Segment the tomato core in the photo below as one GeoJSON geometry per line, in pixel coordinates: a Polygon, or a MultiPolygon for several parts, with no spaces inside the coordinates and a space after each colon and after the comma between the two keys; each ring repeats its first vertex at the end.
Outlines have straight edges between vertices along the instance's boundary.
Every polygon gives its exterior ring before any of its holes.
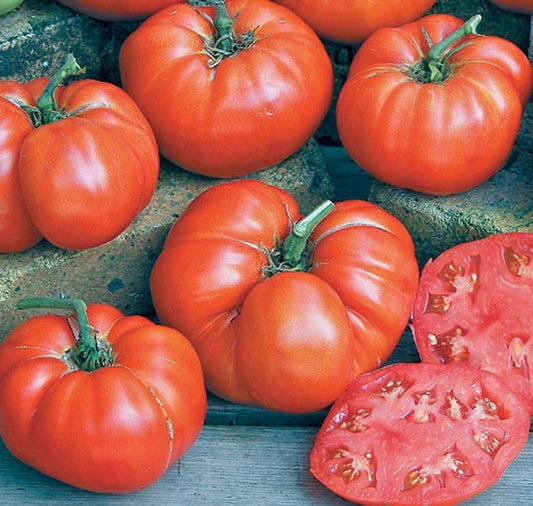
{"type": "Polygon", "coordinates": [[[210,68],[214,68],[224,59],[252,46],[255,42],[254,31],[249,31],[244,33],[239,36],[235,33],[233,25],[236,17],[231,17],[228,12],[224,1],[216,4],[215,16],[212,19],[208,14],[204,15],[212,22],[215,29],[215,34],[210,38],[206,38],[204,42],[205,51],[210,57],[208,64],[210,68]]]}
{"type": "Polygon", "coordinates": [[[79,329],[71,328],[76,335],[76,344],[64,353],[63,360],[70,365],[87,372],[91,372],[99,368],[113,365],[115,358],[114,354],[109,344],[106,339],[99,338],[97,334],[91,326],[88,319],[86,303],[80,299],[56,298],[29,298],[20,300],[17,305],[18,309],[42,308],[51,309],[62,309],[74,312],[79,329]]]}
{"type": "Polygon", "coordinates": [[[407,73],[411,78],[420,83],[440,83],[447,79],[451,73],[451,69],[448,63],[449,58],[458,51],[471,44],[467,42],[451,48],[452,45],[460,41],[463,37],[473,34],[477,34],[477,28],[482,18],[480,14],[473,16],[458,29],[450,34],[437,44],[435,46],[426,31],[422,27],[422,32],[429,46],[429,50],[426,57],[422,58],[414,65],[407,70],[407,73]]]}

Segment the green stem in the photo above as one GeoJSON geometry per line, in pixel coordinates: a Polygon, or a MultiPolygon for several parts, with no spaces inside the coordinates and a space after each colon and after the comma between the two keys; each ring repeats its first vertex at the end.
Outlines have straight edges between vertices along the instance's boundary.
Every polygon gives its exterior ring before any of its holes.
{"type": "Polygon", "coordinates": [[[46,124],[56,121],[62,117],[62,115],[57,109],[56,103],[54,98],[54,94],[56,90],[63,82],[66,79],[84,72],[84,70],[77,62],[72,54],[67,54],[65,61],[61,67],[53,74],[41,95],[37,101],[37,106],[42,114],[42,123],[46,124]]]}
{"type": "Polygon", "coordinates": [[[437,44],[430,48],[427,56],[428,62],[433,62],[442,61],[444,52],[452,45],[464,37],[471,34],[477,34],[477,27],[482,19],[482,15],[478,14],[473,16],[460,27],[437,44]]]}
{"type": "Polygon", "coordinates": [[[297,222],[295,224],[291,232],[285,240],[283,244],[283,261],[295,265],[301,265],[303,255],[306,249],[308,240],[311,234],[318,224],[329,214],[334,210],[334,204],[329,200],[322,203],[309,214],[297,222]]]}
{"type": "Polygon", "coordinates": [[[228,12],[225,1],[221,1],[215,5],[216,11],[215,17],[213,21],[217,34],[217,47],[222,51],[231,54],[235,43],[235,35],[233,29],[233,19],[228,12]]]}
{"type": "Polygon", "coordinates": [[[114,359],[112,352],[108,346],[103,346],[99,345],[96,333],[90,325],[87,314],[87,305],[83,300],[79,299],[57,298],[36,297],[32,298],[21,299],[17,304],[17,309],[60,309],[75,313],[78,323],[80,331],[72,351],[74,360],[80,369],[88,372],[93,371],[100,367],[104,367],[112,364],[114,359]]]}

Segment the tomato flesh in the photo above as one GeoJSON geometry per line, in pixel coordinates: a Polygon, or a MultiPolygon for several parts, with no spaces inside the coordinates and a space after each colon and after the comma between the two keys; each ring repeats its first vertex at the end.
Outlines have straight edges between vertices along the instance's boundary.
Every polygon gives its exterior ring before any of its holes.
{"type": "Polygon", "coordinates": [[[471,367],[423,363],[391,365],[360,376],[352,382],[330,410],[318,434],[310,456],[311,473],[323,484],[340,496],[360,504],[415,505],[455,504],[480,493],[498,480],[508,465],[519,453],[527,441],[530,423],[527,407],[500,378],[491,373],[471,367]]]}
{"type": "Polygon", "coordinates": [[[533,311],[533,233],[513,233],[509,234],[497,234],[487,238],[462,244],[443,252],[438,258],[426,265],[423,271],[413,310],[413,333],[422,361],[448,363],[456,362],[475,366],[498,374],[517,392],[521,394],[533,412],[533,380],[530,366],[533,362],[533,311]]]}

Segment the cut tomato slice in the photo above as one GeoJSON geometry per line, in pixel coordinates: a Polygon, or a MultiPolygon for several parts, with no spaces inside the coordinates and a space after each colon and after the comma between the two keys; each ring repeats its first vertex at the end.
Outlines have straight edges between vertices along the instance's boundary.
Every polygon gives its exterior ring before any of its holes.
{"type": "Polygon", "coordinates": [[[472,497],[495,483],[527,442],[530,422],[527,405],[497,375],[475,368],[457,364],[403,363],[387,366],[356,378],[333,405],[318,434],[310,456],[310,471],[321,483],[342,497],[358,504],[416,505],[452,505],[472,497]]]}
{"type": "Polygon", "coordinates": [[[417,348],[422,361],[447,363],[458,362],[490,371],[502,377],[515,391],[522,394],[533,414],[533,310],[533,233],[508,233],[494,235],[487,238],[458,245],[444,252],[424,267],[413,309],[412,328],[417,348]]]}

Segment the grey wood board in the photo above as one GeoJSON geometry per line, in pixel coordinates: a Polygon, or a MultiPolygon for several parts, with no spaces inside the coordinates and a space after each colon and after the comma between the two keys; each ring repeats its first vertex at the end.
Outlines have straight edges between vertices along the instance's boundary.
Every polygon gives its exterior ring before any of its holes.
{"type": "MultiPolygon", "coordinates": [[[[0,504],[52,505],[156,505],[199,506],[215,504],[222,506],[235,506],[255,504],[267,506],[322,506],[350,504],[329,491],[313,478],[308,469],[308,457],[316,432],[316,427],[206,426],[192,449],[156,483],[147,489],[128,495],[112,495],[96,494],[73,488],[51,479],[17,461],[4,446],[0,444],[0,504]]],[[[533,503],[533,476],[530,470],[533,463],[533,435],[530,435],[529,443],[496,484],[485,492],[465,503],[469,505],[528,506],[533,503]]]]}

